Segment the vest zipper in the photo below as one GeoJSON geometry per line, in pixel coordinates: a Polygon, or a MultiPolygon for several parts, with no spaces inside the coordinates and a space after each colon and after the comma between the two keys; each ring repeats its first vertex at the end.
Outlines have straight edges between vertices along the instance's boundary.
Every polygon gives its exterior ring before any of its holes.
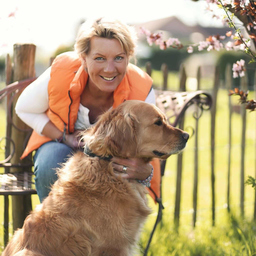
{"type": "Polygon", "coordinates": [[[63,136],[67,135],[66,134],[66,126],[67,126],[65,122],[64,123],[64,129],[63,133],[64,135],[63,136]]]}
{"type": "Polygon", "coordinates": [[[49,110],[53,111],[51,112],[58,116],[63,123],[64,125],[64,131],[62,131],[66,133],[66,129],[67,125],[64,121],[60,116],[60,115],[56,113],[56,112],[51,109],[49,110]]]}
{"type": "Polygon", "coordinates": [[[70,133],[70,118],[71,106],[73,102],[73,101],[70,94],[70,90],[68,90],[68,94],[70,99],[69,109],[68,114],[68,122],[67,126],[68,128],[68,133],[70,133]]]}

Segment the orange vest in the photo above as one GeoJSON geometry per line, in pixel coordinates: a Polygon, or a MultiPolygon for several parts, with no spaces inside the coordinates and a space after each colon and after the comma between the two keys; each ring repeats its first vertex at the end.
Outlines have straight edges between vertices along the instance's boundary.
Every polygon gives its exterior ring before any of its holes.
{"type": "MultiPolygon", "coordinates": [[[[51,68],[50,80],[48,86],[49,104],[49,108],[47,112],[47,115],[54,125],[63,132],[64,130],[68,133],[73,133],[80,103],[80,97],[87,83],[88,75],[81,64],[81,62],[77,55],[73,52],[67,52],[56,57],[51,68]]],[[[143,71],[134,65],[132,64],[128,64],[127,72],[119,85],[114,92],[114,100],[113,107],[116,107],[126,100],[140,100],[145,101],[146,98],[152,87],[152,79],[143,71]]],[[[33,131],[26,148],[21,158],[25,157],[30,153],[38,148],[43,144],[52,140],[46,136],[42,136],[33,131]]],[[[159,159],[155,159],[153,164],[154,168],[154,176],[152,182],[152,188],[159,197],[160,169],[159,159]]],[[[151,195],[155,200],[155,197],[150,190],[151,195]]]]}

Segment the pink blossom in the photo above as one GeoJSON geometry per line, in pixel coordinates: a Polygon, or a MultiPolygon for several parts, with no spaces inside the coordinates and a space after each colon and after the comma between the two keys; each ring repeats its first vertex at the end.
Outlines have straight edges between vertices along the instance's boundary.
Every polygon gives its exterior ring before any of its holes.
{"type": "Polygon", "coordinates": [[[151,32],[147,29],[143,27],[140,27],[140,32],[141,34],[145,34],[146,36],[150,36],[151,34],[151,32]]]}
{"type": "Polygon", "coordinates": [[[193,53],[193,48],[194,47],[190,46],[188,47],[187,48],[187,52],[189,53],[193,53]]]}
{"type": "Polygon", "coordinates": [[[172,46],[179,46],[177,47],[181,46],[181,42],[176,38],[170,38],[166,41],[166,45],[167,47],[172,46]]]}
{"type": "Polygon", "coordinates": [[[177,46],[181,45],[181,42],[176,38],[175,37],[174,41],[177,46]]]}
{"type": "Polygon", "coordinates": [[[8,16],[10,18],[11,17],[15,17],[15,12],[11,12],[8,16]]]}
{"type": "Polygon", "coordinates": [[[199,41],[198,50],[201,51],[208,47],[209,46],[209,42],[203,41],[201,41],[200,43],[199,41]]]}
{"type": "Polygon", "coordinates": [[[230,41],[226,43],[225,48],[227,51],[230,51],[234,49],[234,43],[230,41]]]}
{"type": "Polygon", "coordinates": [[[218,4],[218,0],[206,0],[207,3],[213,3],[218,4]]]}
{"type": "Polygon", "coordinates": [[[239,47],[240,50],[244,51],[246,49],[246,45],[244,44],[240,44],[239,47]]]}
{"type": "Polygon", "coordinates": [[[220,39],[224,39],[226,37],[220,36],[219,39],[215,37],[214,35],[212,38],[211,45],[212,45],[212,49],[214,49],[218,51],[223,48],[223,44],[218,40],[220,39]]]}
{"type": "Polygon", "coordinates": [[[17,6],[13,11],[9,13],[8,18],[12,18],[11,17],[15,18],[16,14],[18,10],[17,6]]]}
{"type": "Polygon", "coordinates": [[[216,41],[214,45],[214,49],[218,51],[222,49],[223,49],[223,45],[220,41],[216,41]]]}
{"type": "Polygon", "coordinates": [[[173,45],[174,41],[174,38],[169,38],[166,42],[166,43],[168,47],[172,45],[173,45]]]}
{"type": "Polygon", "coordinates": [[[154,41],[153,38],[149,37],[147,37],[147,41],[150,46],[152,46],[154,41]]]}
{"type": "Polygon", "coordinates": [[[238,60],[235,64],[234,62],[232,70],[233,72],[233,77],[236,78],[239,76],[242,77],[246,74],[244,73],[245,69],[245,66],[244,68],[245,62],[242,58],[239,62],[238,60]]]}
{"type": "Polygon", "coordinates": [[[159,41],[159,46],[161,50],[165,50],[166,49],[166,45],[165,41],[161,41],[160,43],[159,41]]]}
{"type": "Polygon", "coordinates": [[[207,51],[210,51],[214,49],[213,45],[209,45],[209,48],[208,46],[207,51]]]}
{"type": "Polygon", "coordinates": [[[233,72],[233,78],[237,78],[238,77],[238,73],[237,72],[233,72]]]}
{"type": "Polygon", "coordinates": [[[244,77],[245,76],[245,72],[244,71],[240,71],[240,74],[239,72],[240,77],[244,77]]]}
{"type": "Polygon", "coordinates": [[[161,45],[163,42],[164,41],[162,37],[162,34],[157,35],[159,36],[154,35],[155,41],[154,41],[156,45],[161,45]]]}

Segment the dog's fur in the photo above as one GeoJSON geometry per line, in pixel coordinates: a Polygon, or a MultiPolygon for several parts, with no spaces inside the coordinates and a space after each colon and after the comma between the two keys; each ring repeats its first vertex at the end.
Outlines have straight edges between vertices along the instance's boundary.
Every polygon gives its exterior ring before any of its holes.
{"type": "Polygon", "coordinates": [[[165,159],[172,154],[177,153],[185,147],[188,137],[187,133],[168,125],[166,118],[155,106],[139,101],[127,101],[118,107],[102,115],[95,126],[84,133],[84,138],[90,150],[98,156],[94,157],[87,156],[82,152],[76,152],[58,172],[59,178],[55,183],[49,196],[26,218],[23,228],[16,231],[12,239],[1,256],[69,256],[73,255],[80,256],[90,255],[95,256],[126,256],[131,255],[136,244],[141,226],[150,212],[146,199],[146,188],[136,181],[130,181],[123,179],[114,173],[111,163],[101,157],[115,156],[123,158],[132,158],[137,157],[142,158],[147,162],[156,157],[165,159]]]}

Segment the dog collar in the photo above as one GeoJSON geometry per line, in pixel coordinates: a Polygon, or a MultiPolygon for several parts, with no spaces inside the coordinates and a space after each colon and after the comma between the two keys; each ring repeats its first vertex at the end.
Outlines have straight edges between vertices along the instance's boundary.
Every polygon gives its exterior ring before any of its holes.
{"type": "Polygon", "coordinates": [[[110,155],[111,156],[99,156],[92,152],[87,145],[84,147],[84,154],[85,154],[90,157],[97,157],[101,159],[107,161],[109,161],[114,157],[110,155]]]}

